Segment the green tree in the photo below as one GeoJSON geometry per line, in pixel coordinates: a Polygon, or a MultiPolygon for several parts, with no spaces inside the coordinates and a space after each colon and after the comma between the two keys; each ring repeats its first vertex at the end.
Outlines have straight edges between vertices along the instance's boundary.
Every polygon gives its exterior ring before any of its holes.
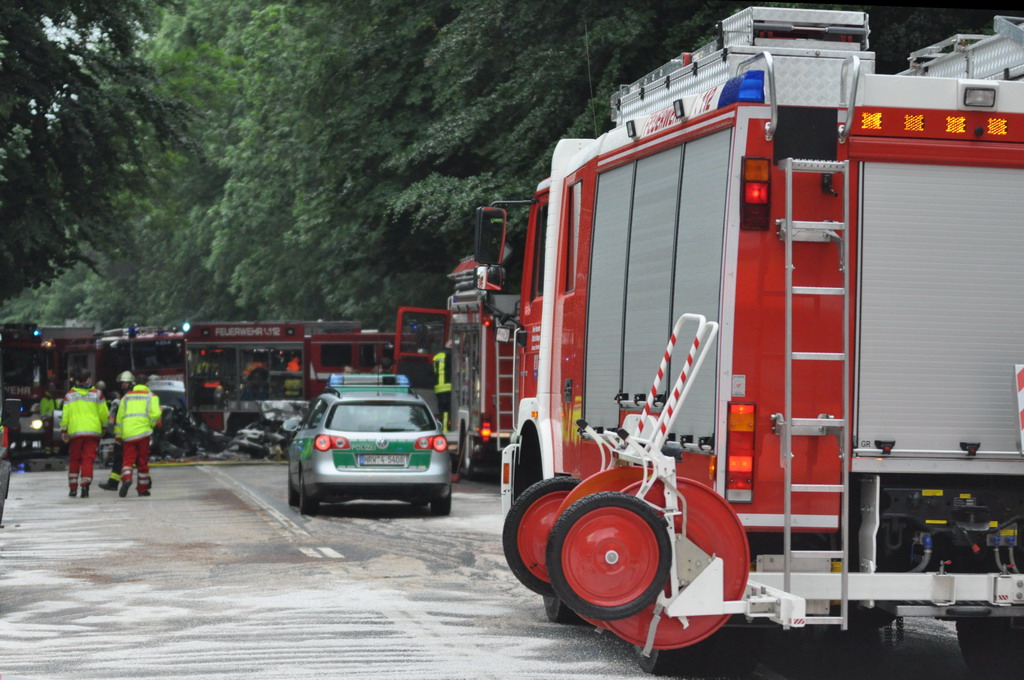
{"type": "Polygon", "coordinates": [[[6,235],[0,243],[0,300],[45,281],[85,258],[90,251],[115,249],[122,226],[119,213],[127,194],[142,191],[147,161],[146,140],[166,144],[177,143],[185,110],[155,93],[153,70],[136,55],[140,39],[152,27],[153,12],[144,0],[35,0],[31,2],[8,2],[0,6],[0,219],[6,235]]]}

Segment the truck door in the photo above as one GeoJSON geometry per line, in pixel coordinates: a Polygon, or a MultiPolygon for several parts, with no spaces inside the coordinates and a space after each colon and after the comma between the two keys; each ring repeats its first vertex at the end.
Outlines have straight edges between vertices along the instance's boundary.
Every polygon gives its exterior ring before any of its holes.
{"type": "Polygon", "coordinates": [[[861,468],[875,459],[883,445],[889,448],[888,460],[901,459],[904,465],[915,459],[1018,459],[1020,424],[1014,396],[1013,368],[1024,356],[1024,316],[1019,313],[1023,288],[1018,267],[1024,255],[1024,240],[1019,238],[1020,216],[1024,210],[1024,196],[1018,189],[1024,181],[1024,169],[874,162],[864,164],[862,192],[859,370],[856,443],[861,468]]]}
{"type": "Polygon", "coordinates": [[[395,347],[395,373],[406,375],[409,379],[414,390],[430,404],[433,411],[436,412],[436,399],[434,389],[433,357],[444,349],[448,337],[450,316],[448,310],[427,308],[399,307],[396,326],[395,347]]]}

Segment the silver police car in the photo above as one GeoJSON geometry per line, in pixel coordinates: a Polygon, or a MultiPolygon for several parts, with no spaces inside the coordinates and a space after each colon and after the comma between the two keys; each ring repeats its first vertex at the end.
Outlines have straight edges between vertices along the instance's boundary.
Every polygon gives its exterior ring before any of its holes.
{"type": "Polygon", "coordinates": [[[311,402],[308,414],[303,418],[286,421],[283,428],[295,434],[289,449],[288,501],[305,515],[317,514],[321,502],[343,502],[356,499],[401,500],[417,505],[429,505],[432,515],[449,515],[451,508],[451,460],[446,439],[426,402],[412,391],[405,376],[382,374],[332,374],[325,392],[311,402]]]}

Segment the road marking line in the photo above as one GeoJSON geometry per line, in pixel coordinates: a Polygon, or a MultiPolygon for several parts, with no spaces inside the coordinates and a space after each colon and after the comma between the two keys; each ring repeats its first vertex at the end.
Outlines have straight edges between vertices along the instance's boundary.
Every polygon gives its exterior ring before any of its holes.
{"type": "Polygon", "coordinates": [[[229,486],[245,501],[249,501],[265,512],[285,529],[293,534],[304,537],[310,537],[310,534],[289,519],[239,482],[217,468],[204,466],[199,466],[199,469],[208,474],[218,478],[229,486]]]}
{"type": "Polygon", "coordinates": [[[323,557],[316,549],[307,547],[299,547],[300,552],[304,554],[309,557],[317,559],[322,559],[323,557]]]}
{"type": "Polygon", "coordinates": [[[334,559],[344,559],[344,555],[343,555],[332,549],[328,547],[319,547],[319,550],[327,557],[334,559]]]}

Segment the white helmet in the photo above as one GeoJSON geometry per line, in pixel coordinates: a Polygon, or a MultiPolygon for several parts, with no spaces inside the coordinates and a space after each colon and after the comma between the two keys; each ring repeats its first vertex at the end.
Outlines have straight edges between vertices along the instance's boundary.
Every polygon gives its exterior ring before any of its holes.
{"type": "Polygon", "coordinates": [[[129,371],[123,371],[118,377],[117,379],[119,383],[134,383],[134,378],[133,374],[129,371]]]}

